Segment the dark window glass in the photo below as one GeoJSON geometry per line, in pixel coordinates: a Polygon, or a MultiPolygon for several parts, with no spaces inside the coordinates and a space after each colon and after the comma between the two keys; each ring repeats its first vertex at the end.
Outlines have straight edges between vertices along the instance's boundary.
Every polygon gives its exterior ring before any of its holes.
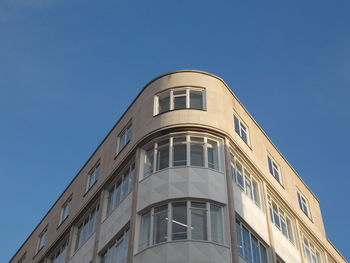
{"type": "Polygon", "coordinates": [[[199,90],[190,90],[190,108],[195,109],[203,109],[203,92],[199,90]]]}
{"type": "Polygon", "coordinates": [[[188,229],[187,222],[187,203],[185,202],[177,202],[172,204],[172,240],[176,240],[187,239],[187,227],[188,229]]]}

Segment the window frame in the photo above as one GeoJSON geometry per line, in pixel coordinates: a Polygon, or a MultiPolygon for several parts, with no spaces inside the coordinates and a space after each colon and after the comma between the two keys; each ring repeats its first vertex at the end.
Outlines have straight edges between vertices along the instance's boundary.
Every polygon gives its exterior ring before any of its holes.
{"type": "Polygon", "coordinates": [[[268,168],[269,172],[276,180],[282,186],[283,186],[283,182],[282,175],[281,167],[270,154],[267,155],[268,163],[268,168]],[[278,176],[276,176],[275,171],[275,169],[278,173],[278,176]]]}
{"type": "MultiPolygon", "coordinates": [[[[159,92],[154,95],[154,105],[153,116],[157,116],[157,115],[171,111],[176,110],[188,109],[201,110],[205,111],[206,109],[206,88],[202,87],[194,86],[179,86],[177,87],[173,87],[159,92]],[[202,107],[203,108],[199,108],[191,107],[191,90],[196,91],[201,91],[202,107]],[[165,93],[169,93],[169,103],[168,110],[165,110],[161,112],[159,110],[159,101],[160,101],[159,97],[164,94],[167,94],[165,93]],[[185,107],[183,108],[175,108],[175,105],[174,100],[178,97],[185,97],[185,107]],[[184,94],[175,94],[174,96],[174,91],[181,91],[184,90],[184,94]]],[[[165,98],[167,97],[166,95],[165,98]]]]}
{"type": "Polygon", "coordinates": [[[262,210],[263,210],[262,199],[262,195],[261,190],[262,192],[261,181],[257,179],[255,175],[248,169],[246,167],[239,159],[231,155],[231,163],[230,161],[231,171],[232,181],[247,195],[252,202],[262,210]],[[237,175],[238,177],[238,173],[237,162],[242,168],[242,185],[239,181],[237,175]],[[250,184],[251,193],[249,195],[247,188],[247,182],[249,178],[250,184]]]}
{"type": "Polygon", "coordinates": [[[292,220],[292,218],[281,205],[272,198],[270,194],[267,195],[268,201],[268,203],[270,218],[271,223],[282,233],[284,237],[288,239],[295,247],[296,245],[296,238],[295,233],[294,220],[292,220]],[[275,212],[273,204],[274,204],[277,209],[277,214],[279,222],[275,222],[274,212],[275,212]],[[284,220],[285,227],[287,232],[286,231],[287,234],[284,233],[282,225],[281,218],[284,220]],[[290,224],[287,224],[289,220],[290,224]]]}
{"type": "Polygon", "coordinates": [[[239,256],[247,262],[249,263],[253,263],[254,259],[253,245],[252,240],[253,238],[258,241],[259,254],[260,262],[263,263],[267,263],[269,262],[268,251],[268,247],[262,240],[259,236],[252,232],[248,226],[242,222],[242,220],[238,218],[236,218],[235,227],[236,227],[237,247],[237,252],[239,256]],[[245,248],[243,229],[244,229],[248,232],[249,242],[249,247],[245,248]],[[266,254],[266,258],[267,262],[263,261],[260,247],[264,247],[266,254]],[[249,258],[247,258],[246,254],[245,256],[246,252],[250,252],[249,258]],[[239,239],[238,237],[240,237],[240,241],[239,239]],[[250,259],[251,261],[248,260],[250,259]]]}
{"type": "Polygon", "coordinates": [[[307,263],[323,263],[322,253],[321,251],[310,238],[303,233],[301,231],[301,244],[304,258],[307,263]],[[307,249],[310,254],[310,261],[307,254],[307,253],[307,249]],[[313,258],[316,259],[316,262],[313,262],[313,258]]]}
{"type": "Polygon", "coordinates": [[[122,129],[118,136],[117,143],[117,154],[119,154],[126,146],[130,141],[132,137],[132,123],[130,120],[127,125],[122,129]],[[126,140],[124,141],[122,143],[122,140],[126,140]],[[126,139],[123,139],[124,138],[126,139]]]}
{"type": "Polygon", "coordinates": [[[39,233],[36,249],[36,253],[34,254],[36,254],[44,248],[46,242],[46,238],[47,234],[48,226],[46,226],[43,231],[41,231],[40,235],[39,233]]]}
{"type": "Polygon", "coordinates": [[[109,247],[103,251],[100,255],[100,260],[97,262],[103,263],[110,262],[110,255],[108,254],[109,252],[113,254],[111,255],[116,255],[114,251],[113,250],[117,248],[120,245],[122,245],[124,249],[127,248],[124,251],[124,259],[122,259],[122,262],[117,262],[117,260],[115,260],[119,258],[112,258],[113,262],[122,263],[126,263],[128,255],[128,251],[130,234],[129,228],[127,228],[118,233],[117,238],[114,238],[114,239],[111,245],[107,246],[109,247]],[[107,259],[103,258],[107,255],[107,259]]]}
{"type": "Polygon", "coordinates": [[[221,173],[221,149],[222,141],[220,138],[214,137],[208,134],[188,132],[186,133],[173,133],[163,136],[157,138],[143,147],[141,157],[141,165],[142,169],[141,173],[140,180],[142,180],[157,172],[167,169],[185,167],[196,167],[210,169],[221,173]],[[158,143],[167,140],[169,149],[168,158],[169,158],[167,167],[161,169],[157,169],[158,159],[158,143]],[[196,145],[200,143],[203,147],[203,166],[191,165],[191,145],[196,145]],[[185,145],[186,151],[186,160],[181,160],[186,162],[186,164],[174,165],[175,155],[174,150],[177,145],[185,145]],[[214,161],[217,164],[212,164],[209,162],[208,151],[214,147],[216,147],[213,154],[214,161]],[[153,158],[151,166],[149,169],[145,169],[145,165],[147,158],[146,152],[153,158]],[[202,138],[204,142],[199,142],[191,140],[191,138],[202,138]],[[178,138],[185,138],[185,140],[180,142],[173,142],[178,138]],[[216,146],[212,146],[212,142],[216,144],[216,146]],[[213,166],[214,168],[210,167],[213,166]]]}
{"type": "Polygon", "coordinates": [[[99,178],[100,169],[101,165],[101,163],[99,160],[90,170],[87,175],[88,175],[86,187],[86,192],[87,192],[95,185],[99,178]],[[92,176],[94,176],[94,180],[92,182],[91,180],[92,176]]]}
{"type": "Polygon", "coordinates": [[[250,132],[250,130],[248,126],[238,115],[239,114],[234,113],[234,129],[235,131],[246,144],[250,147],[251,147],[250,132]],[[243,130],[246,135],[246,140],[245,140],[243,135],[241,134],[243,133],[242,130],[243,130]],[[236,127],[236,121],[237,119],[237,123],[238,127],[236,127]]]}
{"type": "Polygon", "coordinates": [[[210,242],[221,245],[226,245],[226,236],[224,230],[224,206],[211,202],[204,201],[200,200],[187,200],[178,200],[170,202],[157,205],[139,214],[138,234],[138,238],[137,242],[138,252],[142,251],[150,247],[169,242],[188,241],[188,240],[210,242]],[[186,238],[180,239],[173,239],[173,223],[177,223],[173,219],[173,204],[181,203],[186,202],[186,218],[187,223],[186,228],[186,238]],[[192,206],[193,203],[203,204],[206,206],[198,209],[205,211],[205,219],[206,223],[205,228],[205,238],[201,239],[194,239],[192,234],[193,226],[192,214],[193,210],[198,208],[192,206]],[[167,212],[166,216],[167,220],[166,225],[166,239],[160,242],[156,242],[154,234],[155,232],[155,209],[162,207],[166,207],[165,211],[167,212]],[[218,226],[222,228],[221,232],[222,234],[221,243],[214,241],[212,237],[211,206],[214,206],[220,208],[221,218],[220,216],[221,221],[218,226]],[[141,226],[146,226],[142,224],[143,220],[143,216],[150,216],[147,223],[149,224],[146,233],[149,236],[141,237],[141,226]],[[140,243],[141,241],[145,241],[141,244],[140,243]]]}
{"type": "Polygon", "coordinates": [[[299,207],[302,212],[311,220],[312,219],[311,214],[310,205],[308,199],[302,194],[300,190],[297,190],[297,195],[299,207]],[[304,209],[302,208],[306,208],[306,212],[304,209]]]}
{"type": "MultiPolygon", "coordinates": [[[[68,244],[69,246],[68,238],[61,243],[60,244],[51,255],[49,258],[49,262],[52,263],[57,263],[53,260],[55,260],[60,256],[63,251],[65,252],[65,258],[63,259],[63,263],[66,262],[66,258],[68,253],[68,244]]],[[[58,263],[60,263],[59,261],[58,263]]]]}
{"type": "Polygon", "coordinates": [[[134,160],[123,167],[117,175],[116,178],[112,184],[111,188],[106,189],[108,192],[106,208],[106,217],[107,217],[112,214],[115,209],[117,209],[122,202],[129,194],[134,188],[135,184],[136,174],[136,168],[134,160]],[[116,198],[111,195],[118,195],[113,191],[117,191],[118,187],[120,187],[120,192],[119,196],[120,198],[116,204],[115,201],[111,201],[112,199],[110,198],[116,198]],[[126,192],[124,192],[124,188],[123,188],[125,180],[126,176],[127,177],[128,183],[128,188],[126,192]]]}
{"type": "Polygon", "coordinates": [[[92,207],[84,216],[76,226],[75,238],[74,247],[74,252],[78,251],[91,237],[96,231],[97,224],[99,223],[99,215],[100,211],[98,201],[97,204],[93,205],[93,209],[92,207]],[[83,227],[85,227],[90,224],[92,219],[94,219],[91,233],[85,234],[84,239],[83,241],[80,241],[82,233],[85,233],[82,231],[84,231],[83,227]]]}
{"type": "Polygon", "coordinates": [[[59,224],[59,226],[69,217],[71,209],[72,203],[72,197],[69,197],[62,206],[61,209],[59,224]],[[67,214],[65,217],[65,209],[68,208],[67,214]]]}

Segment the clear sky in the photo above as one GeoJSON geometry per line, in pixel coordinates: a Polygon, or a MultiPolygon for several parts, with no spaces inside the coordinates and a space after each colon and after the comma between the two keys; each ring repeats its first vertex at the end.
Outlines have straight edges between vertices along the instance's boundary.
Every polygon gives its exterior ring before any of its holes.
{"type": "Polygon", "coordinates": [[[314,192],[320,199],[326,230],[330,239],[345,256],[350,259],[349,243],[350,191],[349,159],[350,137],[350,2],[346,0],[247,1],[165,0],[136,1],[102,0],[98,1],[76,0],[0,0],[0,173],[1,179],[0,262],[7,262],[34,228],[141,89],[149,80],[163,73],[178,69],[199,69],[213,73],[223,78],[314,192]]]}

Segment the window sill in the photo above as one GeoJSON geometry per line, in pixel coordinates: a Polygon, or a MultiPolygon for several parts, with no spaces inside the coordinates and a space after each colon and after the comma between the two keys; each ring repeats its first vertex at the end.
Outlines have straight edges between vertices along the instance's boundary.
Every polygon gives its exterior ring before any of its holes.
{"type": "Polygon", "coordinates": [[[150,177],[153,175],[160,173],[167,170],[182,168],[191,168],[204,169],[213,171],[217,173],[224,174],[224,173],[218,170],[213,169],[208,167],[192,166],[178,166],[174,167],[170,167],[159,170],[150,174],[145,177],[144,177],[140,180],[138,181],[141,182],[150,177]]]}
{"type": "Polygon", "coordinates": [[[101,225],[102,224],[121,206],[122,202],[123,202],[127,199],[130,194],[132,194],[134,189],[132,189],[120,202],[118,206],[113,209],[109,214],[106,214],[105,218],[101,221],[101,225]]]}
{"type": "Polygon", "coordinates": [[[84,243],[79,246],[75,251],[74,249],[74,252],[70,258],[71,259],[75,256],[80,249],[92,238],[92,236],[96,235],[95,234],[95,230],[85,241],[84,243]]]}
{"type": "Polygon", "coordinates": [[[206,112],[207,110],[206,108],[202,109],[190,108],[182,108],[180,109],[175,109],[166,111],[159,113],[153,115],[153,117],[156,117],[166,113],[177,111],[186,110],[195,110],[202,111],[206,112]]]}
{"type": "Polygon", "coordinates": [[[117,158],[120,154],[126,147],[130,142],[132,140],[130,140],[122,147],[124,148],[122,148],[118,151],[117,152],[114,158],[115,161],[117,158]]]}
{"type": "Polygon", "coordinates": [[[83,196],[84,197],[88,194],[93,187],[97,184],[98,180],[96,180],[86,191],[83,196]]]}
{"type": "Polygon", "coordinates": [[[150,249],[166,244],[172,243],[185,242],[196,242],[210,244],[216,245],[222,247],[229,249],[230,249],[230,246],[227,246],[227,245],[214,242],[210,241],[202,240],[197,240],[187,239],[185,240],[176,240],[168,241],[152,245],[149,246],[137,252],[137,253],[133,255],[136,256],[141,253],[142,253],[147,250],[150,249]]]}

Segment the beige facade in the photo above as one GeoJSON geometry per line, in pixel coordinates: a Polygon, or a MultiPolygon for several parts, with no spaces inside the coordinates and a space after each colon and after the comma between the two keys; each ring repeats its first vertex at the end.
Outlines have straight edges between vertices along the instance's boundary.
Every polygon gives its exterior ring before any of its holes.
{"type": "MultiPolygon", "coordinates": [[[[292,263],[346,263],[345,259],[326,238],[319,201],[259,126],[222,79],[205,72],[188,70],[167,73],[153,80],[146,85],[32,233],[9,262],[16,263],[25,256],[24,262],[108,262],[107,254],[118,246],[113,244],[122,244],[127,262],[159,263],[170,262],[265,262],[264,252],[269,263],[276,261],[292,263]],[[176,205],[181,203],[186,224],[176,221],[176,205]],[[148,163],[146,150],[150,148],[153,155],[151,167],[152,171],[145,176],[148,163]],[[147,226],[151,232],[144,234],[142,225],[148,212],[153,216],[147,226]],[[118,201],[112,201],[113,189],[119,189],[119,183],[124,187],[118,201]],[[46,229],[45,240],[42,248],[38,249],[39,238],[46,229]],[[95,219],[92,228],[83,234],[85,224],[91,224],[89,218],[95,219]],[[62,221],[63,208],[71,200],[66,218],[62,221]],[[165,216],[158,217],[158,208],[166,205],[165,216]],[[92,183],[97,164],[97,181],[89,188],[89,179],[92,183]],[[186,229],[182,235],[174,231],[181,226],[186,229]],[[146,246],[140,249],[140,242],[146,237],[146,246]],[[162,152],[161,143],[167,141],[166,151],[162,152]],[[193,208],[198,204],[205,205],[205,209],[193,208]],[[202,232],[197,232],[198,226],[204,227],[202,232]],[[198,211],[206,211],[201,218],[198,211]],[[127,136],[129,126],[132,135],[127,136]],[[64,248],[64,253],[60,253],[60,248],[64,248]],[[260,250],[255,255],[254,248],[260,250]],[[186,156],[184,160],[177,156],[186,156]],[[220,224],[215,223],[220,218],[220,224]]],[[[125,262],[123,258],[112,261],[125,262]]]]}

